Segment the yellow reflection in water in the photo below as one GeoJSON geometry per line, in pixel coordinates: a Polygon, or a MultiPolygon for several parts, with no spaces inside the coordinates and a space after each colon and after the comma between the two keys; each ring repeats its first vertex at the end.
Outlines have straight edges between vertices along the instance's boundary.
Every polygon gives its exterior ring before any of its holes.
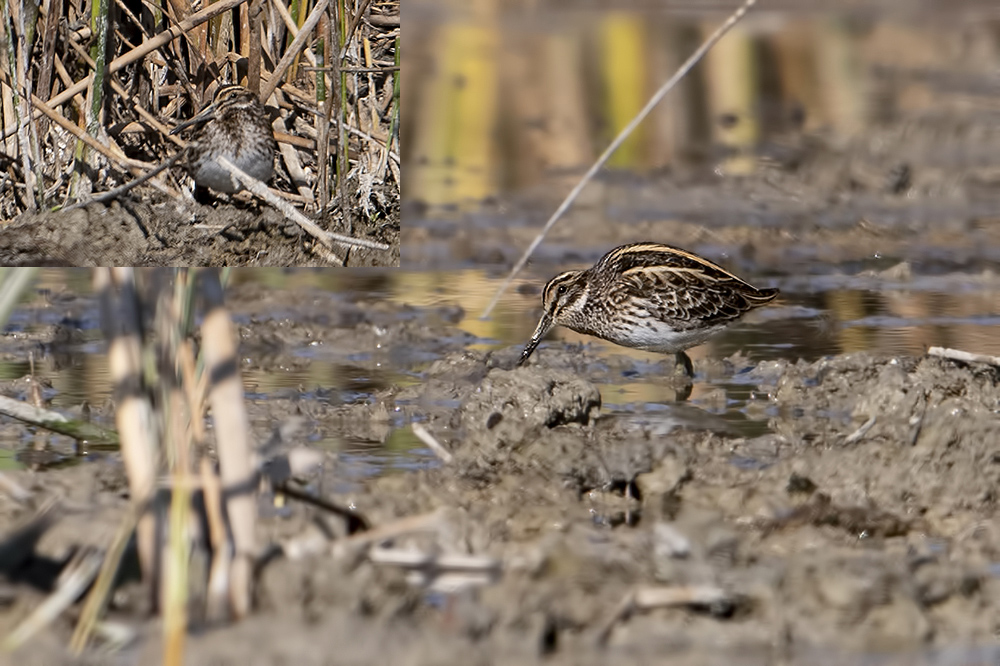
{"type": "MultiPolygon", "coordinates": [[[[759,139],[759,126],[756,107],[758,85],[757,62],[754,56],[754,43],[750,35],[737,26],[706,55],[708,94],[716,143],[725,148],[728,154],[720,166],[725,175],[745,175],[753,172],[757,158],[750,152],[759,139]]],[[[706,35],[714,31],[715,26],[706,26],[706,35]]]]}
{"type": "Polygon", "coordinates": [[[446,24],[434,29],[429,37],[436,48],[435,66],[423,77],[421,94],[417,106],[421,121],[413,141],[415,163],[419,168],[407,169],[407,187],[419,194],[418,198],[432,205],[480,200],[496,193],[498,166],[495,157],[494,134],[497,120],[498,68],[497,50],[499,38],[497,27],[492,21],[484,20],[477,24],[446,24]]]}
{"type": "MultiPolygon", "coordinates": [[[[859,320],[867,316],[864,299],[865,293],[858,291],[834,291],[826,295],[826,304],[835,322],[851,322],[859,320]]],[[[859,327],[847,327],[841,329],[838,337],[840,350],[844,352],[864,351],[871,350],[870,329],[859,327]]]]}
{"type": "MultiPolygon", "coordinates": [[[[977,353],[1000,355],[1000,332],[995,322],[1000,312],[1000,282],[988,276],[942,283],[940,291],[885,289],[877,291],[835,290],[818,296],[786,294],[787,306],[817,308],[833,321],[832,332],[825,332],[811,321],[781,319],[780,310],[770,319],[742,324],[739,331],[731,331],[689,352],[695,360],[731,352],[755,341],[768,345],[766,355],[792,359],[834,352],[867,351],[920,354],[930,345],[949,346],[977,353]]],[[[458,305],[465,311],[457,326],[482,340],[474,346],[484,350],[505,346],[518,347],[527,341],[540,315],[540,278],[525,277],[508,290],[490,320],[480,321],[478,315],[493,296],[500,279],[480,270],[444,272],[416,272],[395,270],[371,271],[256,270],[235,272],[234,283],[257,283],[275,289],[337,292],[364,300],[381,299],[420,308],[458,305]]],[[[418,382],[420,378],[404,377],[393,363],[392,350],[378,350],[360,360],[319,358],[312,361],[309,348],[277,351],[303,360],[284,371],[243,371],[248,388],[265,394],[289,387],[356,387],[359,391],[378,383],[418,382]]],[[[50,381],[57,392],[53,405],[58,408],[74,407],[86,399],[95,404],[110,398],[111,388],[99,331],[84,331],[91,343],[85,348],[58,349],[36,358],[36,374],[50,381]]],[[[30,317],[70,314],[95,323],[97,305],[95,299],[59,299],[36,293],[35,313],[19,325],[30,329],[35,325],[30,317]]],[[[623,378],[613,389],[616,402],[664,402],[673,389],[669,379],[650,376],[645,383],[623,378]]],[[[647,363],[658,363],[664,356],[624,348],[557,327],[549,337],[549,344],[587,344],[596,355],[623,355],[647,363]]],[[[78,293],[90,291],[87,271],[46,270],[40,274],[41,284],[52,293],[78,293]]],[[[296,319],[299,299],[289,299],[287,310],[262,309],[256,316],[296,319]]],[[[21,377],[28,373],[27,358],[10,360],[0,371],[7,378],[21,377]]],[[[711,385],[696,385],[694,398],[711,389],[711,385]]],[[[309,315],[316,314],[312,305],[306,305],[309,315]]]]}
{"type": "MultiPolygon", "coordinates": [[[[579,64],[587,53],[586,32],[576,26],[571,25],[545,39],[541,48],[541,63],[533,62],[532,67],[543,67],[544,78],[539,86],[532,88],[534,103],[540,106],[544,123],[529,123],[529,128],[543,128],[538,132],[524,131],[529,134],[525,149],[534,151],[538,158],[527,157],[521,163],[530,161],[542,169],[570,170],[592,162],[596,155],[592,141],[588,140],[590,125],[586,107],[586,82],[579,64]]],[[[517,179],[516,185],[521,186],[538,182],[538,176],[530,180],[522,177],[517,179]]],[[[528,173],[526,169],[520,168],[519,173],[528,173]]],[[[569,178],[565,187],[572,186],[569,178]]]]}
{"type": "MultiPolygon", "coordinates": [[[[603,97],[607,112],[609,135],[604,139],[605,145],[630,122],[645,103],[647,49],[646,38],[641,18],[633,13],[611,12],[600,23],[603,85],[605,90],[603,97]]],[[[616,167],[632,167],[638,163],[644,132],[640,127],[622,145],[611,158],[609,165],[616,167]]]]}
{"type": "Polygon", "coordinates": [[[867,114],[865,70],[858,57],[858,47],[859,37],[842,18],[832,17],[821,20],[816,27],[816,51],[817,75],[824,95],[822,113],[842,136],[851,136],[863,130],[867,114]]]}

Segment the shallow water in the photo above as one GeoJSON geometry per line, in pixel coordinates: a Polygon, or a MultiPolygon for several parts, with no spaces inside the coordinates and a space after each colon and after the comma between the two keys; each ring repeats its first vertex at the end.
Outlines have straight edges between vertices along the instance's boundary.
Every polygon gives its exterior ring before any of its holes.
{"type": "MultiPolygon", "coordinates": [[[[695,362],[742,353],[755,362],[768,359],[811,360],[838,353],[863,350],[919,355],[932,345],[949,346],[990,354],[1000,354],[1000,280],[992,276],[951,274],[912,276],[907,281],[835,274],[758,278],[756,284],[782,288],[781,302],[756,313],[690,353],[695,362]]],[[[420,311],[447,318],[467,336],[446,342],[484,351],[521,346],[530,336],[540,310],[538,290],[545,276],[519,278],[488,320],[480,320],[481,312],[501,282],[500,271],[376,271],[340,276],[314,271],[269,271],[235,272],[233,282],[265,284],[278,289],[309,289],[326,308],[385,300],[404,307],[398,317],[413,318],[420,311]]],[[[768,412],[748,414],[745,408],[760,381],[744,376],[698,376],[686,405],[676,404],[676,386],[664,373],[669,364],[659,355],[631,350],[557,328],[536,352],[534,363],[545,363],[546,348],[561,344],[587,345],[601,358],[626,357],[625,362],[593,369],[608,416],[660,422],[665,432],[680,425],[756,436],[768,431],[768,412]]],[[[366,403],[378,390],[420,382],[426,369],[454,346],[378,348],[365,352],[343,352],[319,342],[275,351],[275,360],[247,357],[243,378],[250,401],[292,396],[307,401],[366,403]],[[283,354],[297,362],[282,365],[283,354]]],[[[63,323],[77,332],[71,342],[35,348],[36,374],[52,384],[42,392],[56,409],[73,410],[85,401],[98,406],[110,399],[111,391],[103,355],[96,302],[90,298],[68,298],[69,292],[89,293],[89,276],[85,270],[44,270],[33,300],[35,307],[18,312],[7,329],[20,335],[63,323]]],[[[324,441],[318,445],[340,451],[347,479],[434,464],[433,456],[412,434],[403,416],[389,415],[390,431],[384,441],[324,441]]],[[[17,356],[0,363],[0,377],[15,378],[27,375],[30,361],[17,356]]],[[[294,320],[301,314],[290,308],[269,313],[275,320],[294,320]]],[[[26,442],[5,442],[6,452],[26,442]]]]}

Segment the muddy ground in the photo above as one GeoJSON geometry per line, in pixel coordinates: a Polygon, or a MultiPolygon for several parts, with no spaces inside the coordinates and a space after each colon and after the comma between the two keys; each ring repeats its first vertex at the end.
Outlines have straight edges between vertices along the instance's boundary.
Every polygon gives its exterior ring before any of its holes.
{"type": "MultiPolygon", "coordinates": [[[[660,417],[603,414],[595,377],[634,370],[626,357],[598,358],[591,350],[547,348],[523,368],[512,369],[520,347],[487,353],[465,349],[469,336],[453,326],[457,313],[449,306],[417,310],[362,297],[333,309],[328,298],[305,290],[288,293],[247,285],[234,288],[228,300],[239,322],[245,368],[278,372],[310,362],[299,352],[309,347],[345,358],[343,373],[376,378],[367,396],[287,390],[248,403],[258,442],[294,416],[303,421],[290,446],[334,438],[381,442],[396,428],[420,421],[454,457],[446,464],[427,456],[415,471],[344,483],[336,454],[325,449],[323,467],[305,480],[309,488],[361,513],[376,526],[438,510],[432,530],[390,544],[438,556],[473,555],[495,559],[489,585],[453,577],[436,579],[437,587],[415,586],[398,567],[374,563],[358,549],[269,562],[259,574],[254,615],[235,626],[196,627],[188,646],[189,664],[362,664],[391,664],[658,663],[669,653],[672,663],[856,663],[863,654],[882,663],[976,663],[973,653],[948,653],[959,645],[996,646],[1000,599],[997,489],[1000,485],[1000,369],[924,357],[889,357],[857,352],[812,362],[771,361],[755,364],[740,355],[695,363],[700,377],[737,374],[757,387],[744,412],[767,422],[769,433],[749,439],[696,425],[691,405],[674,405],[660,417]],[[439,359],[386,382],[377,369],[402,348],[439,359]],[[615,616],[627,595],[668,589],[676,605],[615,616]],[[295,320],[270,317],[277,308],[296,312],[295,320]]],[[[127,506],[121,462],[113,455],[96,455],[76,467],[9,473],[34,495],[33,505],[59,495],[76,508],[41,539],[32,568],[11,573],[0,615],[0,633],[5,634],[43,598],[37,580],[48,580],[71,545],[105,543],[127,506]]],[[[94,651],[85,663],[158,663],[159,629],[126,586],[114,602],[109,618],[137,629],[136,641],[114,656],[94,651]]],[[[278,509],[266,493],[261,500],[260,543],[281,543],[314,531],[318,510],[295,503],[278,509]]],[[[64,617],[14,657],[40,664],[75,663],[65,655],[72,619],[64,617]]],[[[5,338],[2,353],[14,359],[66,335],[59,328],[5,338]]],[[[0,493],[0,524],[4,533],[34,510],[0,493]]],[[[1,435],[25,442],[24,426],[5,422],[1,435]]],[[[3,393],[24,398],[27,384],[20,380],[5,382],[3,393]]],[[[94,406],[96,419],[111,418],[108,406],[94,406]]],[[[326,520],[335,534],[344,530],[334,518],[326,520]]]]}
{"type": "MultiPolygon", "coordinates": [[[[556,268],[594,261],[615,245],[646,239],[672,244],[725,262],[730,268],[754,274],[797,275],[823,273],[863,264],[889,266],[904,259],[931,273],[993,269],[1000,258],[1000,128],[995,111],[974,105],[960,114],[950,109],[871,128],[850,140],[818,134],[786,135],[757,147],[760,158],[757,172],[748,176],[719,178],[713,160],[680,160],[665,172],[642,175],[605,171],[585,188],[577,202],[546,236],[528,264],[556,268]],[[779,147],[785,153],[781,161],[767,156],[779,147]]],[[[469,214],[426,207],[415,192],[404,203],[403,266],[433,268],[447,258],[473,265],[496,266],[499,273],[515,263],[584,171],[553,175],[541,185],[513,196],[502,196],[469,214]]],[[[995,104],[995,97],[982,97],[982,106],[995,104]]]]}
{"type": "MultiPolygon", "coordinates": [[[[170,201],[158,203],[143,200],[91,205],[74,211],[22,215],[0,226],[0,265],[9,266],[333,266],[323,252],[313,252],[316,241],[296,224],[272,207],[250,203],[203,205],[192,202],[182,204],[170,201]]],[[[388,251],[336,245],[332,251],[349,266],[398,266],[400,219],[397,190],[394,194],[387,189],[386,194],[392,205],[375,220],[358,215],[353,228],[333,218],[319,224],[325,230],[389,245],[388,251]]]]}

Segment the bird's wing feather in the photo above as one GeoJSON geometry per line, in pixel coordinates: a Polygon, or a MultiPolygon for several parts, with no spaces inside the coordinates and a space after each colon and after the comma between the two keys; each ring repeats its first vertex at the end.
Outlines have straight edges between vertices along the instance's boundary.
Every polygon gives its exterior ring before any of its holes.
{"type": "Polygon", "coordinates": [[[721,324],[736,319],[749,310],[771,298],[765,298],[766,292],[761,292],[728,273],[701,269],[696,267],[678,267],[666,265],[658,265],[630,269],[623,272],[617,281],[614,290],[616,299],[628,299],[656,318],[681,325],[686,324],[697,326],[716,323],[721,324]]]}

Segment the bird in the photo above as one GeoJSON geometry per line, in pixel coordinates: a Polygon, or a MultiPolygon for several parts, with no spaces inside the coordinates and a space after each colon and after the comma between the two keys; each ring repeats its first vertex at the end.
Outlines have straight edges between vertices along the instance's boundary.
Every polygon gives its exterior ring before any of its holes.
{"type": "Polygon", "coordinates": [[[187,170],[197,184],[221,192],[233,194],[243,189],[242,184],[234,180],[230,172],[216,162],[216,157],[226,157],[236,166],[257,180],[268,181],[273,174],[274,158],[277,147],[267,113],[256,94],[241,85],[225,84],[217,89],[210,104],[192,118],[176,126],[170,133],[175,134],[191,126],[196,127],[186,149],[187,170]]]}
{"type": "Polygon", "coordinates": [[[192,118],[177,125],[169,134],[174,135],[190,127],[196,126],[186,147],[144,174],[116,188],[99,194],[86,201],[63,207],[64,212],[95,203],[101,203],[117,199],[132,189],[181,161],[197,185],[232,194],[244,189],[241,183],[234,181],[229,171],[215,161],[216,156],[223,156],[249,175],[261,181],[268,181],[273,174],[274,158],[277,147],[266,111],[255,93],[240,85],[224,84],[215,91],[212,102],[192,118]]]}
{"type": "Polygon", "coordinates": [[[780,291],[775,288],[757,288],[711,261],[682,249],[654,242],[640,242],[617,247],[606,254],[593,266],[585,270],[566,271],[550,279],[542,291],[543,313],[517,364],[523,365],[550,329],[558,325],[626,347],[674,355],[688,377],[694,378],[693,366],[685,350],[702,343],[734,322],[747,312],[773,301],[780,291]]]}

